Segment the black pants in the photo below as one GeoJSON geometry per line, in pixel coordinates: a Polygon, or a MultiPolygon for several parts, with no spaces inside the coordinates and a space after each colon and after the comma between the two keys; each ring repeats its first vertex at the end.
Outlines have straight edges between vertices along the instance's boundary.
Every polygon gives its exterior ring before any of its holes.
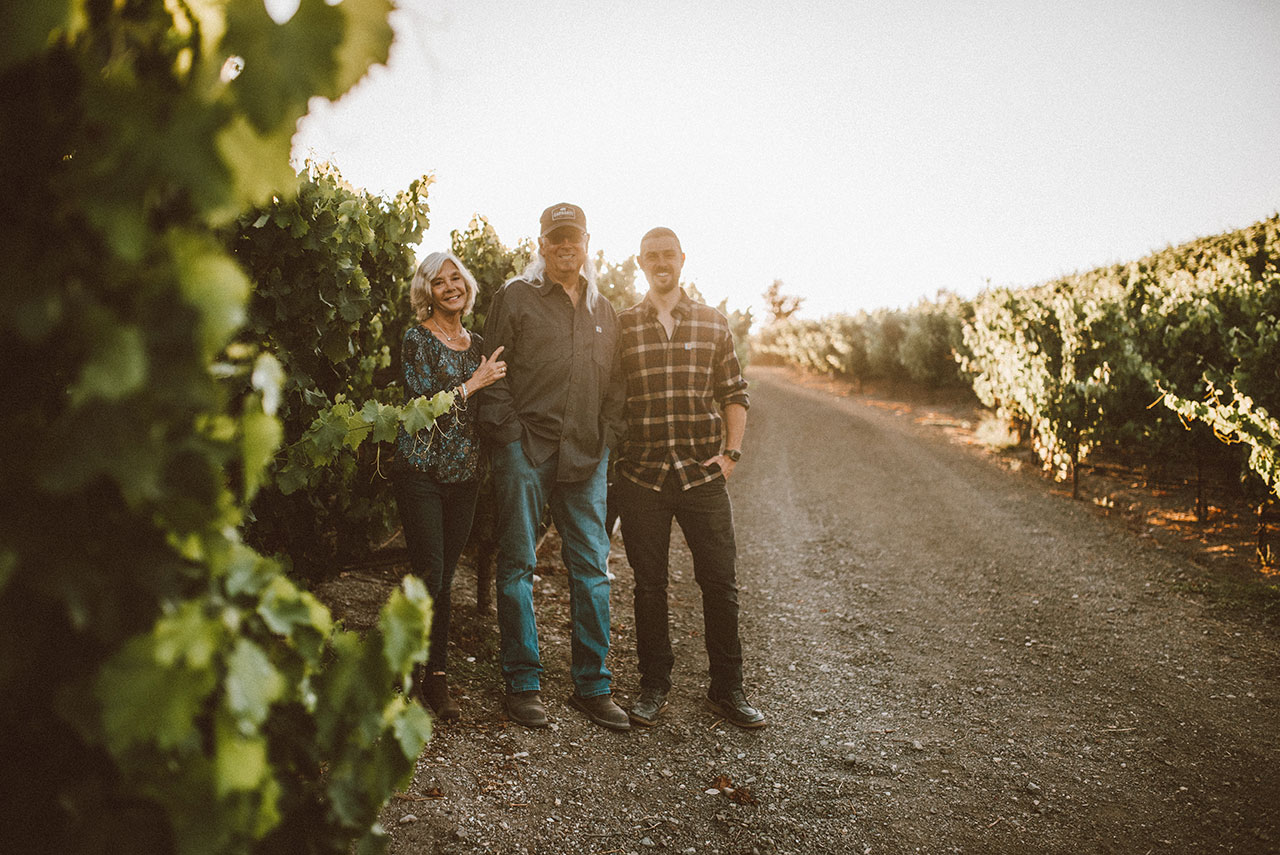
{"type": "Polygon", "coordinates": [[[458,560],[469,536],[476,504],[479,481],[439,484],[421,471],[409,470],[398,473],[394,482],[396,499],[413,572],[422,579],[433,601],[433,611],[427,667],[427,673],[446,670],[451,606],[451,588],[458,560]]]}
{"type": "Polygon", "coordinates": [[[634,574],[634,609],[641,687],[669,691],[674,657],[670,641],[667,596],[671,524],[673,517],[679,524],[692,555],[695,578],[702,591],[705,642],[709,662],[711,691],[719,695],[742,686],[742,657],[738,626],[738,595],[735,573],[736,548],[730,502],[723,477],[683,492],[675,475],[667,479],[661,491],[655,492],[619,477],[616,484],[626,553],[634,574]]]}

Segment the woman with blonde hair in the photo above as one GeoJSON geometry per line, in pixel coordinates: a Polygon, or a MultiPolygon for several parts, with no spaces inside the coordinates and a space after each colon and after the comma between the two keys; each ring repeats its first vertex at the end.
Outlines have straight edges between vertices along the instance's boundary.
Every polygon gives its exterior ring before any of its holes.
{"type": "Polygon", "coordinates": [[[410,285],[410,301],[418,322],[407,330],[403,341],[402,362],[408,398],[433,395],[448,390],[456,395],[453,409],[413,436],[401,426],[397,438],[398,462],[395,472],[395,494],[413,572],[423,580],[434,602],[428,659],[417,682],[421,699],[442,719],[456,719],[462,711],[448,689],[446,671],[451,604],[450,593],[457,562],[470,533],[481,473],[480,443],[467,405],[471,395],[505,375],[507,365],[499,359],[502,347],[484,359],[481,337],[463,328],[462,319],[475,306],[476,282],[459,259],[451,253],[435,252],[421,259],[410,285]]]}

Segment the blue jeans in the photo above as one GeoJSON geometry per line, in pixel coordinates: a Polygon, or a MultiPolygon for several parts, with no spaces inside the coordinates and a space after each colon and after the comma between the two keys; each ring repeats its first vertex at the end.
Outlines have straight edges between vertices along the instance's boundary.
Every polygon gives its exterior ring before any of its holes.
{"type": "Polygon", "coordinates": [[[425,666],[428,673],[446,670],[451,608],[451,588],[458,560],[469,536],[478,494],[479,481],[440,484],[421,471],[408,470],[395,474],[394,489],[412,570],[424,583],[433,601],[433,611],[428,658],[425,666]]]}
{"type": "Polygon", "coordinates": [[[679,523],[691,554],[695,578],[702,591],[705,646],[709,662],[710,693],[721,696],[742,686],[742,654],[739,633],[739,605],[735,571],[736,547],[730,500],[723,477],[683,492],[674,473],[668,477],[660,491],[652,491],[621,477],[615,482],[627,557],[635,575],[634,603],[637,650],[642,689],[670,690],[674,657],[668,626],[668,574],[672,519],[679,523]]]}
{"type": "Polygon", "coordinates": [[[541,667],[533,598],[537,535],[544,509],[549,501],[553,521],[562,539],[562,557],[569,574],[572,627],[571,674],[576,693],[583,698],[610,693],[611,674],[605,665],[610,635],[610,585],[606,570],[609,546],[605,525],[607,452],[591,477],[579,482],[561,483],[556,481],[557,455],[536,466],[526,457],[519,439],[497,450],[493,457],[493,471],[498,503],[497,599],[503,680],[509,693],[540,689],[541,667]]]}

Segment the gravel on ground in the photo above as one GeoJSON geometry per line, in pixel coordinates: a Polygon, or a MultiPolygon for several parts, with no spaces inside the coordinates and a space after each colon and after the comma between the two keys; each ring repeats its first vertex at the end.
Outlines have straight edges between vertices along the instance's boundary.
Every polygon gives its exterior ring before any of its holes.
{"type": "MultiPolygon", "coordinates": [[[[567,582],[554,535],[546,543],[535,588],[551,727],[530,731],[503,719],[495,615],[474,611],[474,572],[459,572],[450,669],[464,711],[460,722],[437,725],[410,786],[384,812],[391,853],[949,853],[1280,853],[1280,668],[1275,589],[1247,565],[1114,511],[1114,501],[1073,501],[1036,474],[974,445],[971,415],[873,399],[778,368],[752,367],[752,403],[744,455],[732,481],[748,696],[769,716],[768,728],[746,732],[717,719],[701,704],[706,685],[699,592],[678,528],[673,539],[671,628],[678,655],[671,702],[657,726],[618,734],[591,724],[570,706],[567,582]]],[[[638,693],[628,566],[617,538],[611,559],[615,698],[626,707],[638,693]]],[[[405,567],[345,576],[320,591],[350,626],[372,614],[405,567]]]]}

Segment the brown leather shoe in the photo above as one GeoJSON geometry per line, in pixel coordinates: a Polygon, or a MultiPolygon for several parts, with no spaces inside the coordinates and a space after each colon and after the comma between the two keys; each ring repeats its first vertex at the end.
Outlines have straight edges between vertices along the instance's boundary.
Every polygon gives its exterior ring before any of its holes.
{"type": "Polygon", "coordinates": [[[436,715],[441,720],[455,720],[460,717],[461,709],[458,703],[451,695],[448,688],[446,675],[442,672],[425,675],[420,684],[420,694],[422,699],[436,715]]]}
{"type": "Polygon", "coordinates": [[[504,704],[508,717],[517,723],[529,728],[541,728],[549,725],[545,707],[541,699],[539,689],[520,692],[510,693],[505,694],[504,704]]]}
{"type": "Polygon", "coordinates": [[[605,694],[584,698],[574,693],[569,698],[569,703],[586,715],[589,720],[603,727],[620,731],[630,730],[630,720],[626,712],[613,702],[610,694],[605,694]]]}

